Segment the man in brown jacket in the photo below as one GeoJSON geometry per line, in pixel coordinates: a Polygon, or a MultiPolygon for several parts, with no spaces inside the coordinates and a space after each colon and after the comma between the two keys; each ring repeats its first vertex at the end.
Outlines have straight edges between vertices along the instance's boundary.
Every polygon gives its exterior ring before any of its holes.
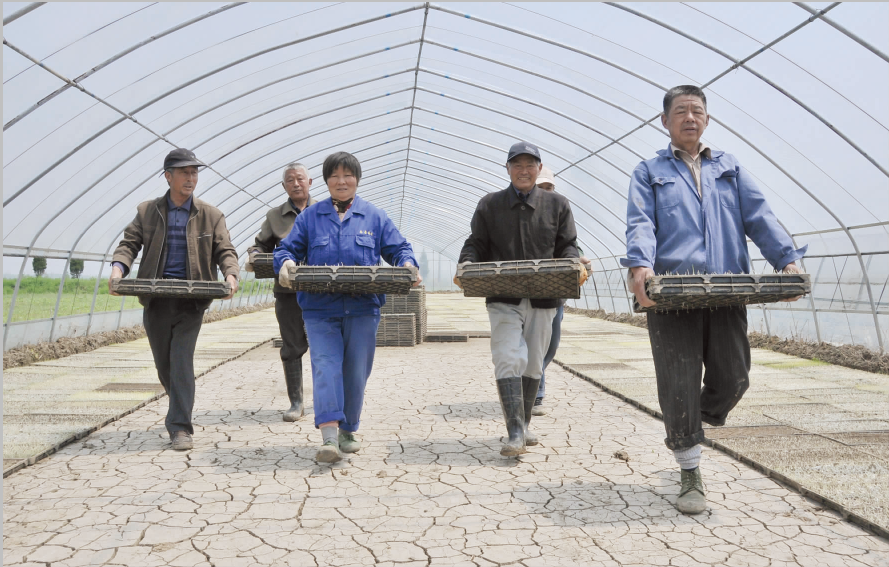
{"type": "MultiPolygon", "coordinates": [[[[283,420],[289,422],[298,420],[304,414],[302,368],[302,358],[308,349],[308,342],[303,322],[302,311],[297,302],[296,291],[280,285],[276,280],[274,287],[275,308],[283,345],[280,352],[288,395],[292,407],[283,414],[283,420]]],[[[300,163],[292,163],[284,167],[282,184],[288,197],[283,204],[268,211],[267,216],[255,240],[255,245],[248,249],[249,260],[245,265],[245,271],[253,271],[252,262],[256,253],[271,253],[282,239],[289,235],[298,215],[316,202],[308,195],[312,180],[306,167],[300,163]]]]}
{"type": "MultiPolygon", "coordinates": [[[[126,276],[139,252],[144,248],[137,278],[217,281],[217,265],[232,288],[231,298],[237,290],[239,273],[238,261],[222,211],[192,196],[198,181],[198,168],[204,166],[191,151],[179,148],[170,152],[164,160],[164,175],[170,188],[164,196],[139,204],[135,218],[125,229],[123,238],[113,255],[111,280],[126,276]]],[[[143,321],[160,380],[169,398],[169,406],[165,422],[174,450],[192,449],[192,415],[195,393],[194,352],[204,313],[212,300],[168,298],[139,298],[144,307],[143,321]]]]}

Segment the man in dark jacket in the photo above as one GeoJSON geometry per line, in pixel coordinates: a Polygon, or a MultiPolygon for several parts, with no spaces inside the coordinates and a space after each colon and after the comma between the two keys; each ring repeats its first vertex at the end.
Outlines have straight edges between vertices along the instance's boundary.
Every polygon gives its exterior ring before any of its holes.
{"type": "MultiPolygon", "coordinates": [[[[280,351],[286,385],[291,407],[283,414],[283,420],[289,422],[295,421],[302,417],[304,412],[302,365],[302,358],[309,348],[301,309],[297,302],[296,291],[280,285],[276,279],[274,286],[275,309],[283,345],[280,351]]],[[[269,210],[255,241],[255,245],[248,249],[249,260],[245,265],[245,271],[253,272],[253,260],[256,253],[271,253],[282,239],[289,235],[298,215],[316,202],[308,195],[312,180],[306,167],[300,163],[292,163],[284,167],[282,185],[289,198],[280,206],[269,210]]]]}
{"type": "MultiPolygon", "coordinates": [[[[575,223],[568,200],[562,195],[537,189],[536,181],[542,167],[538,147],[526,142],[518,142],[509,149],[506,168],[512,182],[507,189],[486,195],[480,200],[471,222],[471,234],[460,252],[459,263],[532,259],[577,258],[575,223]]],[[[526,452],[525,445],[536,445],[538,441],[528,428],[542,372],[544,355],[550,342],[553,319],[560,304],[559,298],[541,299],[489,297],[486,301],[491,327],[491,346],[497,385],[509,437],[500,454],[506,456],[515,456],[526,452]]]]}
{"type": "MultiPolygon", "coordinates": [[[[125,229],[123,238],[114,253],[111,280],[126,276],[140,249],[144,248],[137,278],[217,281],[217,265],[231,286],[231,298],[237,290],[239,271],[237,254],[231,243],[224,216],[218,209],[194,197],[193,193],[198,181],[198,168],[205,165],[191,151],[179,148],[170,152],[164,160],[164,175],[170,188],[163,197],[139,204],[135,218],[125,229]]],[[[143,321],[160,380],[170,400],[165,423],[175,450],[191,449],[194,430],[191,421],[195,395],[194,352],[204,313],[212,300],[168,298],[139,298],[144,307],[143,321]]]]}

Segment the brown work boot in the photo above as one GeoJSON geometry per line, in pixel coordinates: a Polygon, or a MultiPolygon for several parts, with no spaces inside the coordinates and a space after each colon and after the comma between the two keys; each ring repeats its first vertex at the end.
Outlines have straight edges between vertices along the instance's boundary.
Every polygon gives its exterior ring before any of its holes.
{"type": "Polygon", "coordinates": [[[188,432],[180,430],[181,431],[176,431],[171,434],[172,449],[179,451],[189,450],[193,448],[193,442],[192,437],[188,432]]]}

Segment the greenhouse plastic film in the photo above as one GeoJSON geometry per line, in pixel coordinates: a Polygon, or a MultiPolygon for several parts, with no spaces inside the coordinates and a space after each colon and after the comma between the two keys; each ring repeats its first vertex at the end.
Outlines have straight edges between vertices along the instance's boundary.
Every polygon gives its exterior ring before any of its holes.
{"type": "Polygon", "coordinates": [[[550,299],[580,299],[580,280],[582,267],[578,258],[565,258],[563,259],[543,259],[512,261],[465,263],[458,265],[456,278],[461,283],[465,297],[492,297],[550,299]]]}
{"type": "Polygon", "coordinates": [[[703,274],[699,275],[683,275],[654,276],[646,279],[645,286],[647,296],[658,304],[652,307],[642,307],[634,298],[634,309],[635,313],[677,311],[739,305],[773,303],[786,299],[805,295],[811,292],[810,276],[806,274],[703,274]]]}
{"type": "Polygon", "coordinates": [[[231,286],[228,282],[184,280],[148,279],[124,279],[116,278],[111,280],[111,290],[119,295],[130,296],[199,299],[220,299],[231,295],[231,286]]]}

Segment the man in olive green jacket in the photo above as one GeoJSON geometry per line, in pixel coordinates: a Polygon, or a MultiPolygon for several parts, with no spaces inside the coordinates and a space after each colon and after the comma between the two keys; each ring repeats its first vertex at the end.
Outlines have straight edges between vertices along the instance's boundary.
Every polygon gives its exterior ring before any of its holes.
{"type": "MultiPolygon", "coordinates": [[[[237,254],[232,244],[222,211],[192,196],[198,180],[198,167],[205,166],[191,151],[179,148],[169,152],[164,163],[164,174],[170,189],[164,196],[139,204],[135,218],[125,229],[123,238],[113,255],[111,280],[126,276],[139,252],[144,249],[137,278],[216,281],[219,267],[232,290],[230,298],[237,292],[239,271],[237,254]]],[[[168,298],[139,298],[144,307],[143,321],[160,380],[169,398],[169,406],[165,423],[175,450],[192,449],[192,415],[195,393],[194,352],[204,313],[212,300],[168,298]]]]}
{"type": "MultiPolygon", "coordinates": [[[[283,365],[286,385],[291,406],[283,415],[283,421],[297,421],[304,414],[302,368],[302,358],[308,349],[308,342],[303,323],[302,312],[296,300],[296,291],[280,285],[276,279],[274,286],[275,308],[283,345],[280,354],[283,365]]],[[[282,184],[289,198],[281,205],[268,211],[267,215],[255,240],[255,245],[248,249],[249,260],[245,265],[245,271],[253,271],[252,262],[256,253],[271,253],[282,239],[289,235],[298,215],[316,202],[308,195],[312,180],[306,167],[299,163],[292,163],[284,167],[282,184]]]]}

